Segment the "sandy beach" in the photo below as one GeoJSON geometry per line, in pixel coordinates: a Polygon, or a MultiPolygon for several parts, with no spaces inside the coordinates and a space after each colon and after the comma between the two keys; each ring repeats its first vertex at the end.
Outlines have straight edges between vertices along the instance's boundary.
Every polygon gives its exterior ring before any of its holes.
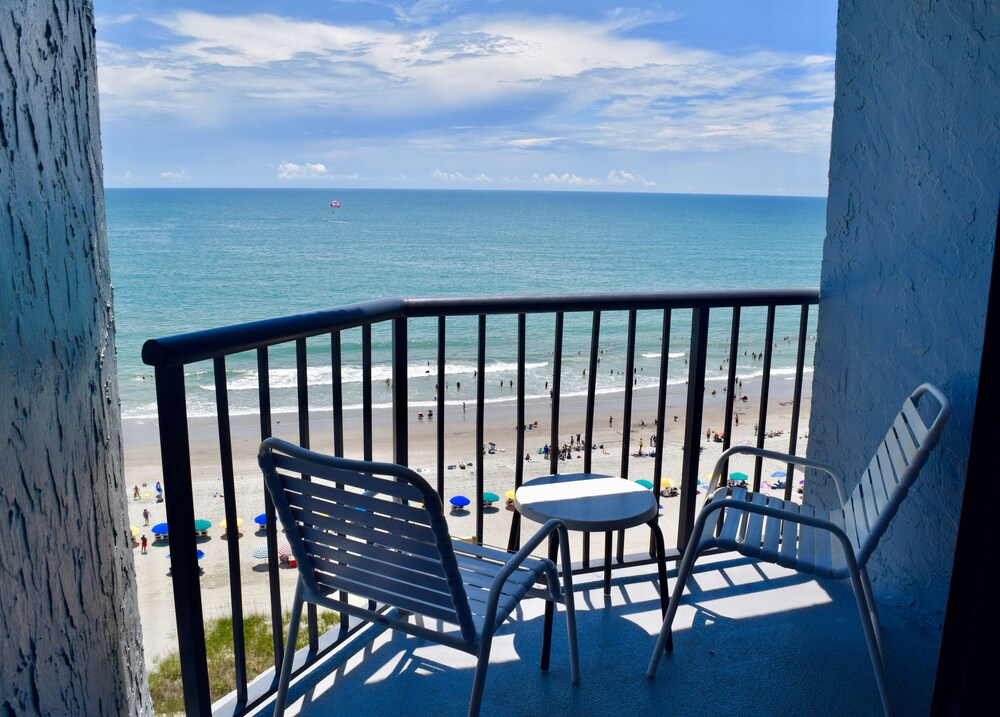
{"type": "MultiPolygon", "coordinates": [[[[124,445],[130,521],[150,541],[145,555],[135,541],[133,545],[146,660],[148,667],[177,647],[167,541],[153,541],[152,526],[167,519],[163,503],[155,502],[155,483],[162,480],[156,421],[124,421],[124,445]],[[132,486],[139,486],[140,499],[131,497],[132,486]],[[146,526],[143,510],[151,512],[146,526]]],[[[231,615],[227,541],[221,523],[224,517],[217,422],[214,417],[189,419],[196,518],[212,521],[206,536],[198,538],[203,551],[201,585],[205,618],[231,615]]],[[[251,555],[266,540],[252,520],[264,510],[264,485],[255,459],[261,435],[258,415],[231,417],[237,508],[243,522],[239,542],[244,613],[268,612],[268,579],[266,562],[251,555]]],[[[504,494],[514,486],[516,455],[515,403],[487,404],[484,415],[485,441],[496,443],[496,452],[484,456],[484,489],[501,497],[484,515],[484,542],[506,546],[513,514],[505,505],[504,494]]],[[[475,496],[476,418],[472,400],[466,410],[449,406],[445,413],[445,463],[456,467],[445,470],[445,502],[453,495],[475,496]]],[[[623,430],[623,393],[596,396],[593,443],[604,447],[592,450],[592,472],[621,475],[623,430]]],[[[654,458],[648,455],[657,401],[655,388],[634,393],[629,452],[629,480],[653,480],[654,458]],[[637,455],[641,438],[645,455],[637,455]]],[[[679,480],[685,415],[685,386],[671,386],[668,391],[664,439],[663,476],[679,480]]],[[[525,480],[550,472],[538,450],[551,439],[551,404],[546,400],[526,403],[525,419],[533,428],[525,432],[525,480]]],[[[418,419],[413,407],[409,428],[409,465],[435,485],[437,424],[441,417],[418,419]]],[[[793,382],[782,378],[771,381],[766,430],[781,433],[765,440],[765,447],[785,452],[789,446],[793,382]]],[[[735,403],[739,423],[733,427],[732,445],[753,443],[759,409],[760,382],[744,380],[742,392],[749,400],[735,403]]],[[[585,398],[571,396],[560,401],[560,445],[585,430],[585,398]]],[[[723,425],[726,396],[719,383],[706,389],[702,433],[723,425]]],[[[373,449],[375,460],[392,460],[390,411],[375,411],[373,449]]],[[[332,453],[332,419],[328,413],[310,417],[311,447],[332,453]]],[[[361,411],[345,412],[345,454],[361,458],[361,411]]],[[[676,544],[678,497],[661,498],[661,524],[668,549],[676,544]]],[[[806,375],[799,425],[797,453],[805,454],[810,404],[810,375],[806,375]]],[[[448,521],[456,538],[475,534],[475,513],[448,512],[448,521]]],[[[292,441],[299,440],[295,414],[273,415],[273,435],[292,441]]],[[[704,480],[722,451],[722,442],[703,441],[698,474],[704,480]]],[[[640,553],[648,546],[648,529],[638,528],[626,531],[626,554],[640,553]]],[[[283,606],[290,604],[296,573],[293,568],[280,569],[283,606]]],[[[571,460],[559,462],[559,473],[583,470],[583,451],[573,451],[571,460]]],[[[753,459],[745,459],[729,469],[753,474],[753,459]]],[[[571,547],[574,562],[583,559],[579,535],[571,547]]],[[[604,540],[593,540],[591,557],[600,560],[604,540]]],[[[764,480],[785,465],[764,463],[764,480]]],[[[527,536],[538,526],[522,520],[522,536],[527,536]]]]}

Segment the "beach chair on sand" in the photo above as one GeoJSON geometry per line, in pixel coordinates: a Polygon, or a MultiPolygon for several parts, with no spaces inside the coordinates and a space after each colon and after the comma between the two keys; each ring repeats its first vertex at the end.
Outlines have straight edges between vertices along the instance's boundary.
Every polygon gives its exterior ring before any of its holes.
{"type": "MultiPolygon", "coordinates": [[[[527,594],[565,604],[572,683],[579,681],[579,671],[568,535],[561,521],[547,522],[516,554],[450,538],[440,498],[422,477],[404,466],[336,458],[316,453],[271,437],[261,444],[258,460],[299,571],[274,711],[277,717],[284,713],[303,602],[313,603],[478,656],[468,713],[472,717],[479,715],[493,635],[527,594]],[[563,573],[562,586],[554,562],[530,555],[553,533],[558,533],[563,573]],[[338,598],[343,592],[376,603],[373,610],[338,598]]],[[[547,669],[552,623],[543,636],[543,669],[547,669]]]]}
{"type": "Polygon", "coordinates": [[[678,569],[678,576],[647,671],[647,678],[654,677],[688,578],[698,555],[711,548],[735,551],[750,558],[773,563],[818,577],[851,580],[885,715],[892,714],[885,676],[884,657],[876,606],[865,566],[935,445],[950,414],[950,402],[936,387],[923,383],[906,400],[852,492],[848,495],[843,478],[830,466],[804,458],[746,446],[732,448],[722,454],[715,466],[708,494],[678,569]],[[825,511],[731,485],[716,489],[727,461],[736,454],[757,455],[822,471],[833,477],[841,504],[837,509],[825,511]],[[928,425],[921,416],[934,414],[928,425]],[[928,395],[934,399],[936,410],[926,399],[928,395]]]}

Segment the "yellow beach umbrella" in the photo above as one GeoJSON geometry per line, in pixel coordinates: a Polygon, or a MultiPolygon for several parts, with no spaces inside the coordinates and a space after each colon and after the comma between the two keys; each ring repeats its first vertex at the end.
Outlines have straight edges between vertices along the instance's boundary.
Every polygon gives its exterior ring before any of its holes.
{"type": "MultiPolygon", "coordinates": [[[[237,530],[244,523],[243,519],[237,516],[236,520],[236,524],[237,530]]],[[[227,521],[224,519],[219,523],[223,529],[228,529],[227,521]]]]}
{"type": "Polygon", "coordinates": [[[134,538],[138,535],[140,531],[139,527],[135,526],[136,525],[131,525],[130,528],[132,537],[134,538]]]}
{"type": "Polygon", "coordinates": [[[515,490],[511,489],[506,492],[505,495],[508,503],[511,504],[514,502],[515,494],[515,490]]]}

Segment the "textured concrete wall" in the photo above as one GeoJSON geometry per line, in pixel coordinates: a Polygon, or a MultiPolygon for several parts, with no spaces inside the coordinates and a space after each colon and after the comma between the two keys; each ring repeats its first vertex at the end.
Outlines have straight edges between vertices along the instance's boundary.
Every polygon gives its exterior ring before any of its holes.
{"type": "MultiPolygon", "coordinates": [[[[904,397],[923,380],[936,383],[952,398],[954,411],[939,447],[869,565],[878,601],[905,606],[934,632],[943,622],[962,496],[982,344],[1000,185],[1000,3],[963,0],[840,0],[827,236],[824,250],[809,450],[813,457],[843,466],[848,477],[859,475],[904,397]]],[[[818,484],[816,501],[828,500],[831,487],[818,484]]],[[[973,480],[996,480],[995,474],[973,480]]]]}
{"type": "Polygon", "coordinates": [[[122,715],[150,713],[141,641],[122,465],[121,436],[115,368],[112,298],[105,227],[92,4],[77,0],[5,0],[0,6],[0,404],[4,443],[0,469],[0,713],[6,715],[122,715]]]}

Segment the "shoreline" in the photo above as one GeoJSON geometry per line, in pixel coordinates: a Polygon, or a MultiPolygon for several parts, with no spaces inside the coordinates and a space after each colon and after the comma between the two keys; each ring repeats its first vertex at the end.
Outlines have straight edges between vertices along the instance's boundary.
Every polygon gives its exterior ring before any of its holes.
{"type": "MultiPolygon", "coordinates": [[[[197,417],[188,419],[195,516],[212,521],[208,534],[198,540],[203,551],[201,589],[205,618],[231,615],[227,541],[219,523],[224,517],[217,418],[197,417]]],[[[269,609],[266,563],[250,555],[265,539],[254,531],[253,518],[264,510],[264,488],[256,458],[260,437],[260,415],[246,414],[230,417],[237,513],[244,522],[239,544],[244,613],[269,609]]],[[[176,625],[166,545],[151,543],[145,556],[133,541],[146,662],[149,667],[176,647],[176,625]]],[[[166,520],[164,505],[145,495],[163,477],[156,420],[123,419],[123,451],[130,523],[151,538],[150,527],[143,524],[143,509],[151,511],[150,526],[166,520]],[[132,500],[133,485],[140,485],[141,500],[132,500]]],[[[484,405],[484,441],[496,443],[496,452],[483,455],[483,489],[501,496],[514,487],[515,463],[525,458],[516,454],[516,402],[484,405]]],[[[445,466],[445,500],[456,494],[472,497],[475,489],[476,412],[468,403],[464,414],[461,406],[445,406],[445,466]]],[[[592,472],[622,475],[624,391],[595,395],[593,442],[604,449],[591,450],[592,472]]],[[[648,454],[658,399],[656,388],[634,389],[627,478],[653,480],[654,460],[648,454]],[[636,455],[641,438],[645,455],[636,455]]],[[[408,426],[408,463],[432,485],[436,485],[438,415],[417,419],[418,405],[411,405],[408,426]]],[[[682,446],[686,421],[686,387],[668,386],[661,475],[678,480],[683,457],[682,446]]],[[[524,462],[524,480],[550,472],[538,450],[552,438],[550,400],[525,400],[525,421],[534,427],[525,431],[524,450],[532,459],[524,462]]],[[[767,429],[780,429],[783,434],[764,440],[767,447],[786,452],[788,447],[794,381],[771,378],[767,429]]],[[[755,379],[742,381],[749,401],[736,407],[739,424],[733,426],[732,445],[752,442],[759,409],[760,381],[755,379]]],[[[559,445],[585,430],[586,396],[560,398],[559,445]]],[[[373,411],[372,450],[374,460],[393,461],[391,409],[373,411]]],[[[509,534],[511,512],[502,502],[484,510],[484,542],[505,547],[509,534]]],[[[314,450],[332,453],[332,417],[329,411],[310,411],[310,444],[314,450]]],[[[344,410],[345,456],[362,457],[361,410],[344,410]]],[[[706,387],[702,431],[722,425],[726,393],[706,387]]],[[[679,498],[662,498],[661,523],[668,548],[676,544],[679,498]]],[[[297,413],[272,414],[272,435],[299,443],[297,413]]],[[[475,533],[475,512],[445,511],[453,536],[468,537],[475,533]]],[[[808,374],[803,386],[797,453],[805,453],[812,392],[808,374]]],[[[722,443],[703,441],[698,474],[705,477],[721,452],[722,443]]],[[[640,552],[648,546],[648,531],[626,531],[626,553],[640,552]]],[[[290,604],[296,573],[295,569],[279,569],[283,605],[290,604]]],[[[582,471],[583,451],[573,451],[571,460],[559,461],[559,472],[582,471]]],[[[579,535],[570,537],[574,562],[582,558],[579,535]]],[[[523,538],[538,527],[525,519],[521,529],[523,538]]],[[[599,560],[604,541],[595,541],[593,557],[599,560]]],[[[776,467],[765,461],[764,480],[776,467]]]]}

